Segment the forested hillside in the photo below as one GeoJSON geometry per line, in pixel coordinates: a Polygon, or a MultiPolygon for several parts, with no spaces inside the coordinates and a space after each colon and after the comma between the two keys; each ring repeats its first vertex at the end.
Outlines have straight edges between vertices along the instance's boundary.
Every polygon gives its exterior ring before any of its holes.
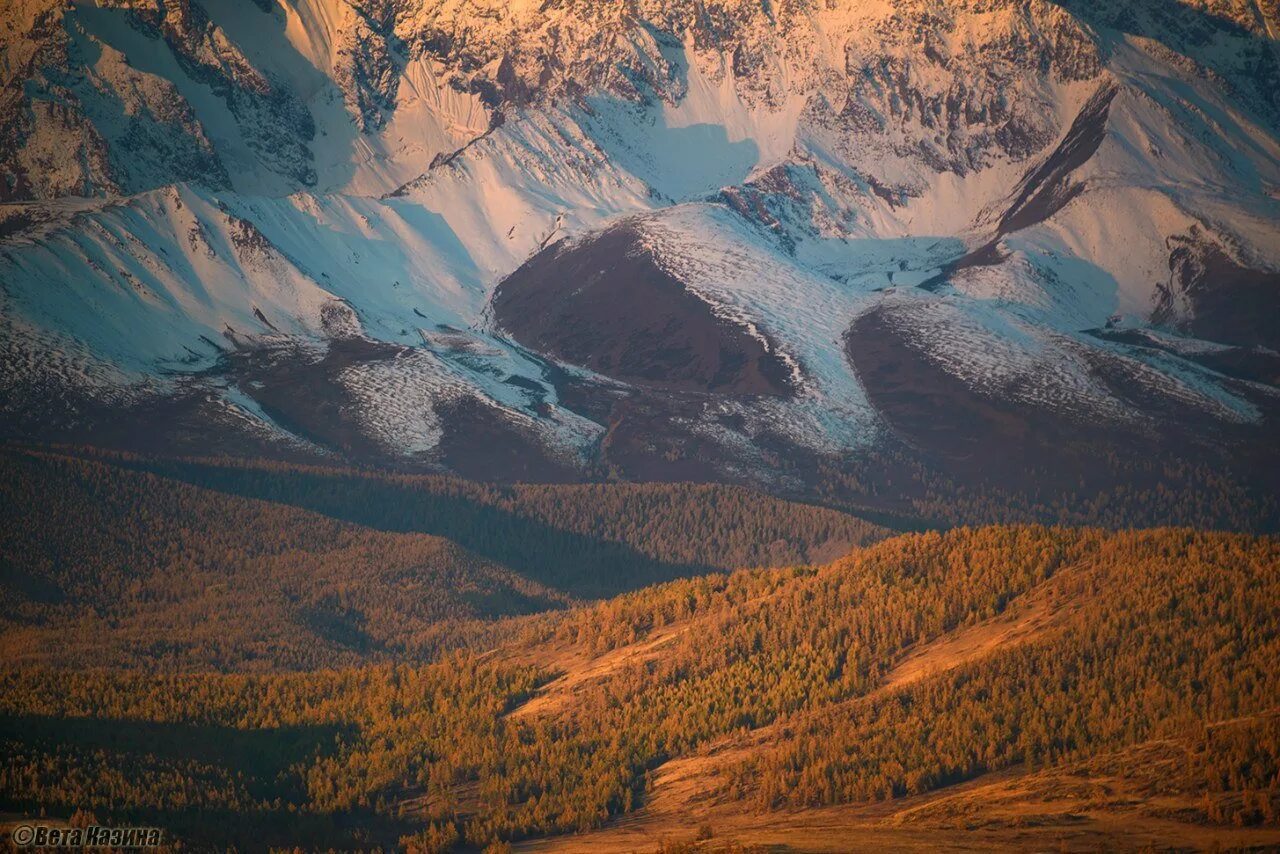
{"type": "Polygon", "coordinates": [[[297,506],[380,530],[438,534],[532,576],[590,595],[609,595],[663,580],[712,570],[825,561],[889,533],[884,528],[838,511],[778,499],[747,488],[695,483],[492,484],[431,475],[401,475],[375,471],[285,464],[234,458],[180,460],[118,457],[120,463],[223,492],[297,506]]]}
{"type": "Polygon", "coordinates": [[[139,670],[72,671],[10,666],[4,676],[5,801],[11,807],[151,819],[218,847],[251,839],[437,850],[509,840],[591,850],[653,850],[661,837],[706,847],[780,839],[801,849],[838,850],[859,832],[899,845],[943,842],[958,825],[974,829],[995,848],[1078,837],[1094,850],[1116,843],[1120,827],[1146,827],[1156,841],[1195,837],[1233,844],[1280,843],[1280,611],[1280,545],[1273,539],[1175,529],[1117,533],[1086,529],[1006,527],[899,536],[823,566],[753,570],[673,581],[602,602],[504,622],[468,649],[420,665],[370,666],[299,673],[150,674],[139,670]]]}
{"type": "Polygon", "coordinates": [[[443,625],[477,617],[531,612],[564,606],[569,597],[432,535],[377,532],[278,504],[229,497],[151,475],[68,458],[5,454],[0,469],[0,547],[6,603],[0,646],[9,662],[45,661],[66,665],[205,667],[309,667],[356,662],[387,654],[420,656],[441,643],[443,625]]]}
{"type": "Polygon", "coordinates": [[[394,658],[423,658],[492,630],[480,620],[559,608],[570,602],[658,581],[750,564],[777,565],[837,551],[882,535],[882,529],[836,511],[789,503],[731,487],[655,486],[488,487],[447,478],[397,478],[333,470],[153,463],[157,473],[93,458],[11,449],[0,452],[0,582],[7,600],[0,646],[8,660],[64,664],[188,668],[311,668],[394,658]]]}

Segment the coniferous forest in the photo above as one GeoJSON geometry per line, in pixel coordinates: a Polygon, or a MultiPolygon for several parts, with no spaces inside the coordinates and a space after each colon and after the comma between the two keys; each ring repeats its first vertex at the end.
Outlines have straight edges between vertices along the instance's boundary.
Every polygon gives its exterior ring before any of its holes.
{"type": "Polygon", "coordinates": [[[281,847],[440,851],[562,844],[607,850],[765,850],[778,839],[795,850],[845,850],[851,826],[898,847],[926,847],[962,827],[997,848],[1047,842],[1085,849],[1116,843],[1118,822],[1162,845],[1182,836],[1202,844],[1271,845],[1280,837],[1280,544],[1272,537],[1171,528],[1130,531],[1023,524],[901,534],[842,512],[727,486],[486,486],[439,478],[225,460],[164,460],[63,449],[9,447],[2,453],[4,668],[0,678],[0,797],[8,814],[160,826],[184,849],[281,847]]]}

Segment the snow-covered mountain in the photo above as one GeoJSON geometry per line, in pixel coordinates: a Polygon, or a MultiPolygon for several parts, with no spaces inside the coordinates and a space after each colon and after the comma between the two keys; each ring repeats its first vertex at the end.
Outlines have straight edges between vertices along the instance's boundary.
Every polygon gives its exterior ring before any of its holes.
{"type": "Polygon", "coordinates": [[[802,485],[865,450],[894,447],[984,469],[1082,445],[1126,452],[1227,446],[1246,467],[1270,456],[1280,384],[1280,5],[1266,0],[253,0],[7,0],[0,25],[0,390],[7,433],[190,448],[264,447],[438,468],[480,477],[734,477],[802,485]]]}

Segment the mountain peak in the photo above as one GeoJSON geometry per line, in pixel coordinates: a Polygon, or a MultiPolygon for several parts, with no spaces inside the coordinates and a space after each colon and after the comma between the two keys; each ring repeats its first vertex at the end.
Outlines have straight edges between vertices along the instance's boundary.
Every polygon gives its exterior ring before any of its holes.
{"type": "Polygon", "coordinates": [[[847,454],[918,451],[952,474],[1011,446],[1035,461],[1063,447],[1202,448],[1252,461],[1273,414],[1273,330],[1262,318],[1277,286],[1280,152],[1274,117],[1274,7],[1241,2],[733,2],[568,0],[532,3],[289,0],[248,6],[228,0],[64,4],[24,0],[5,33],[4,255],[7,381],[20,423],[93,420],[106,400],[145,400],[180,412],[174,431],[211,421],[300,452],[376,458],[433,470],[472,471],[479,437],[529,448],[550,470],[580,477],[720,477],[822,491],[847,454]],[[915,386],[947,404],[934,416],[903,395],[915,386]],[[51,384],[75,389],[68,399],[43,393],[51,384]]]}

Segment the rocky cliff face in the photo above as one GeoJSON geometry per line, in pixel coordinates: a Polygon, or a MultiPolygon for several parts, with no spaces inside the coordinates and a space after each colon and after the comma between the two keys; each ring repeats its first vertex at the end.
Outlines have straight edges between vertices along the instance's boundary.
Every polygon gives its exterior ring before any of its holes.
{"type": "Polygon", "coordinates": [[[939,169],[971,171],[1004,154],[1022,159],[1047,144],[1056,130],[1045,85],[1095,78],[1101,69],[1096,46],[1078,20],[1050,3],[981,5],[768,3],[614,2],[579,0],[551,4],[369,0],[347,4],[311,0],[259,9],[215,4],[216,16],[196,1],[118,0],[80,9],[41,0],[24,0],[5,34],[8,198],[43,198],[90,193],[137,192],[178,179],[225,185],[229,153],[211,145],[184,92],[165,72],[207,89],[220,104],[202,118],[211,122],[230,118],[256,165],[300,188],[313,187],[316,120],[281,60],[264,52],[250,58],[217,19],[235,15],[234,28],[282,30],[279,49],[314,51],[316,30],[325,28],[323,54],[306,56],[328,79],[359,134],[377,134],[394,115],[408,68],[425,64],[439,77],[434,84],[477,98],[492,115],[525,106],[574,103],[602,94],[638,104],[654,98],[675,105],[687,97],[691,69],[708,87],[728,86],[749,109],[784,110],[803,101],[806,122],[826,128],[852,152],[861,140],[875,140],[883,151],[939,169]],[[74,130],[84,138],[85,155],[30,167],[40,139],[74,130]],[[134,66],[113,60],[142,50],[151,55],[134,66]],[[291,43],[289,26],[296,23],[308,39],[291,43]],[[134,162],[133,172],[110,160],[134,162]]]}
{"type": "Polygon", "coordinates": [[[655,98],[673,106],[688,98],[691,72],[708,89],[726,88],[749,110],[793,112],[841,156],[892,173],[884,160],[923,166],[910,175],[981,170],[1004,158],[1022,160],[1047,147],[1062,129],[1061,88],[1100,76],[1119,41],[1130,36],[1189,73],[1215,80],[1272,124],[1280,111],[1275,5],[1248,0],[1124,3],[1095,0],[1006,2],[749,2],[564,0],[548,3],[492,3],[487,0],[299,0],[251,5],[191,0],[113,0],[69,6],[50,0],[19,0],[4,30],[5,195],[12,200],[140,191],[181,179],[227,186],[229,173],[248,166],[281,179],[270,184],[283,193],[317,184],[316,132],[378,137],[393,119],[417,70],[430,69],[430,86],[479,101],[488,118],[469,129],[473,138],[494,120],[528,105],[581,104],[600,94],[639,104],[655,98]],[[337,128],[323,105],[339,99],[344,109],[337,128]],[[54,137],[75,142],[57,157],[47,149],[54,137]],[[314,77],[300,86],[298,65],[308,65],[314,77]],[[211,134],[205,125],[234,123],[211,134]]]}

